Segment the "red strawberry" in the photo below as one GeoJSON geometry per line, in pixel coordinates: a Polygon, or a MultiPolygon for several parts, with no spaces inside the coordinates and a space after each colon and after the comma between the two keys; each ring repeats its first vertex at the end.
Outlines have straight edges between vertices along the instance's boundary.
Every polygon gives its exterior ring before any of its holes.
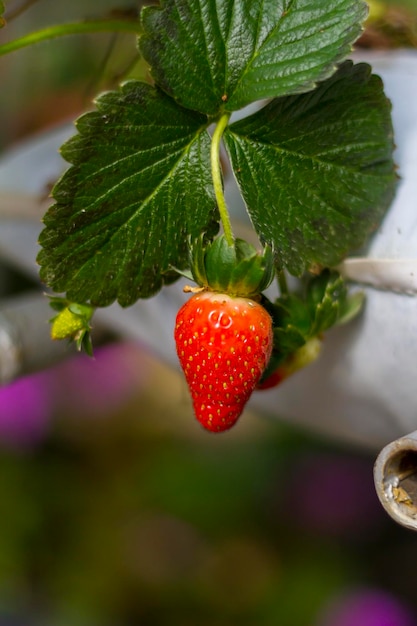
{"type": "MultiPolygon", "coordinates": [[[[270,372],[266,371],[256,387],[257,390],[267,390],[276,386],[295,373],[315,361],[318,357],[321,351],[322,345],[322,339],[318,335],[307,340],[305,344],[298,349],[293,353],[287,356],[286,359],[270,372]]],[[[270,362],[268,370],[272,367],[270,362]]]]}
{"type": "Polygon", "coordinates": [[[273,342],[271,317],[263,307],[252,299],[241,297],[234,297],[221,293],[205,291],[192,296],[179,310],[176,321],[175,336],[177,351],[191,394],[197,419],[206,429],[216,432],[227,430],[234,425],[262,375],[269,360],[273,342]]]}
{"type": "Polygon", "coordinates": [[[256,387],[257,390],[267,390],[274,387],[278,386],[282,381],[286,379],[289,375],[284,366],[279,366],[268,376],[266,378],[259,381],[256,387]]]}

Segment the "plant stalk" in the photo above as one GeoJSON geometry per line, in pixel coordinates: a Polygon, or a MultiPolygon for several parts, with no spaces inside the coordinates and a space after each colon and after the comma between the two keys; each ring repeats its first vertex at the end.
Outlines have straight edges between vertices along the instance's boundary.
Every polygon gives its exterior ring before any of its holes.
{"type": "Polygon", "coordinates": [[[223,228],[225,238],[229,246],[234,246],[234,236],[232,230],[230,219],[223,191],[223,186],[222,173],[220,159],[220,148],[222,136],[227,126],[230,117],[230,113],[224,113],[219,119],[213,134],[211,144],[211,169],[215,195],[223,228]]]}
{"type": "Polygon", "coordinates": [[[116,20],[106,19],[104,20],[94,20],[82,22],[62,24],[48,27],[41,30],[30,33],[20,38],[15,39],[0,46],[0,56],[43,41],[69,35],[82,34],[101,32],[122,32],[139,34],[141,29],[139,21],[135,20],[116,20]]]}
{"type": "Polygon", "coordinates": [[[286,276],[283,269],[277,271],[277,277],[280,294],[282,296],[287,296],[289,295],[289,291],[286,276]]]}

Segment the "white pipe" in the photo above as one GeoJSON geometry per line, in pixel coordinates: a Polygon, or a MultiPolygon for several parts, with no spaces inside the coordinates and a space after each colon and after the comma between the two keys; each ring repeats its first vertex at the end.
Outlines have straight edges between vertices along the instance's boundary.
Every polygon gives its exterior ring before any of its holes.
{"type": "Polygon", "coordinates": [[[374,477],[377,494],[386,512],[398,523],[412,530],[417,530],[417,431],[416,431],[389,444],[381,451],[376,460],[374,470],[374,477]]]}
{"type": "Polygon", "coordinates": [[[9,382],[18,376],[27,373],[49,366],[56,361],[67,357],[74,352],[74,348],[68,346],[67,342],[53,342],[50,338],[50,328],[47,320],[52,316],[54,312],[50,309],[48,298],[37,290],[1,300],[0,305],[0,385],[9,382]]]}

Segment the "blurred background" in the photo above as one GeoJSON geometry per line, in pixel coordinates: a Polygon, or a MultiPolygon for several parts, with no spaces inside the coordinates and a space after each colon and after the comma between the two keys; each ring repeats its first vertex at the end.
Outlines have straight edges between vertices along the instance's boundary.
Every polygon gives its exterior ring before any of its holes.
{"type": "MultiPolygon", "coordinates": [[[[376,450],[351,448],[247,411],[235,429],[218,437],[206,433],[195,423],[183,377],[157,359],[139,344],[108,335],[96,350],[95,360],[68,352],[68,358],[52,367],[15,380],[0,389],[0,626],[417,626],[417,536],[391,522],[378,503],[371,476],[376,450]]],[[[0,152],[4,152],[25,138],[72,119],[90,107],[96,93],[116,86],[122,77],[144,77],[145,69],[136,55],[135,36],[105,34],[65,37],[0,57],[0,152]]],[[[138,3],[125,0],[37,0],[5,0],[7,25],[0,33],[0,43],[48,25],[89,17],[138,12],[138,3]]],[[[359,45],[369,48],[417,47],[417,5],[415,0],[401,0],[372,4],[371,17],[359,45]]],[[[21,293],[31,286],[31,280],[3,261],[0,267],[0,297],[21,293]]]]}

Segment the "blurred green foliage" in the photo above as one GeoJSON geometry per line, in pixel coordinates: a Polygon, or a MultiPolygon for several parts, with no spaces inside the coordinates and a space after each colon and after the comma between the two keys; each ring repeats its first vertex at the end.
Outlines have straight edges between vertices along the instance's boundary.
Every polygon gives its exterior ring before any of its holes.
{"type": "MultiPolygon", "coordinates": [[[[391,569],[398,566],[398,559],[381,561],[381,552],[389,542],[409,551],[409,561],[416,557],[416,545],[384,515],[372,487],[372,456],[331,446],[288,428],[247,415],[244,429],[217,438],[202,432],[189,414],[185,423],[178,416],[182,406],[173,407],[171,415],[160,410],[149,388],[112,415],[93,420],[87,415],[57,415],[53,430],[41,446],[29,451],[0,453],[0,607],[19,614],[40,616],[41,623],[62,626],[162,625],[210,625],[305,626],[316,623],[322,610],[336,594],[351,586],[371,584],[405,595],[402,582],[392,584],[391,569]],[[165,419],[178,420],[171,431],[163,428],[165,419]]],[[[402,579],[413,572],[403,568],[402,579]]]]}
{"type": "MultiPolygon", "coordinates": [[[[0,62],[0,76],[2,83],[2,97],[0,101],[0,117],[7,120],[7,124],[2,124],[0,132],[0,149],[23,136],[63,120],[72,121],[84,110],[91,107],[91,101],[98,93],[119,83],[122,78],[143,76],[145,69],[137,54],[135,37],[131,35],[104,33],[90,35],[79,35],[55,39],[19,51],[2,58],[0,62]]],[[[1,32],[0,41],[5,42],[53,24],[76,21],[86,18],[100,18],[121,12],[139,12],[140,2],[132,0],[73,0],[69,3],[46,0],[29,3],[28,9],[18,14],[19,7],[27,3],[17,0],[6,1],[6,25],[1,32]]]]}

